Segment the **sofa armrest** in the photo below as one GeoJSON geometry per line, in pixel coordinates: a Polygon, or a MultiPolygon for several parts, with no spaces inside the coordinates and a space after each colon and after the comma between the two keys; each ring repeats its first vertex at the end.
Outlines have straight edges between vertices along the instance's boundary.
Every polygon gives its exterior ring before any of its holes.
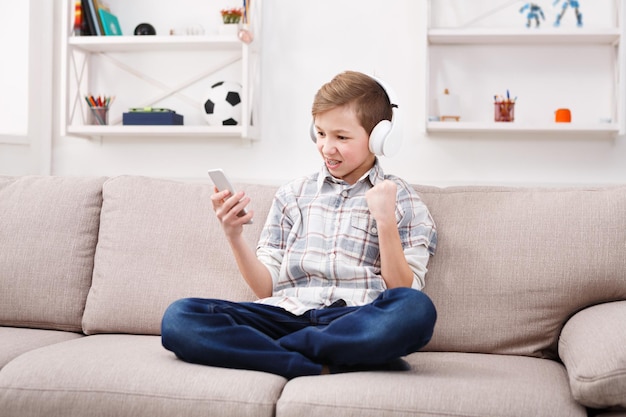
{"type": "Polygon", "coordinates": [[[593,306],[585,309],[574,315],[565,325],[562,331],[559,342],[559,354],[567,369],[572,394],[577,401],[588,407],[601,408],[615,406],[621,406],[626,407],[626,301],[618,301],[593,306]]]}

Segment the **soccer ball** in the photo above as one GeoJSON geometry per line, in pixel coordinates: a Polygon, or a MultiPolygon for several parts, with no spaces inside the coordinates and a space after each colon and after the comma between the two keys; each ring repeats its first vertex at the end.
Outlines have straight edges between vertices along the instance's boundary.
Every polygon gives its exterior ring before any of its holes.
{"type": "Polygon", "coordinates": [[[203,113],[209,125],[238,125],[241,120],[241,85],[235,82],[229,81],[220,81],[211,86],[206,99],[203,104],[203,113]]]}

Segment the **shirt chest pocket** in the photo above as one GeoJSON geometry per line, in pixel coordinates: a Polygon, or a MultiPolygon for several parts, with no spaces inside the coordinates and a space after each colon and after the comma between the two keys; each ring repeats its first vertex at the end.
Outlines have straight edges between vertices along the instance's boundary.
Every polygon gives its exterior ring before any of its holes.
{"type": "Polygon", "coordinates": [[[368,213],[351,212],[350,222],[352,231],[356,235],[368,235],[371,237],[378,237],[378,232],[374,218],[368,213]]]}
{"type": "Polygon", "coordinates": [[[344,247],[353,261],[363,266],[379,266],[379,242],[377,226],[373,217],[367,212],[352,212],[350,220],[350,238],[344,247]]]}

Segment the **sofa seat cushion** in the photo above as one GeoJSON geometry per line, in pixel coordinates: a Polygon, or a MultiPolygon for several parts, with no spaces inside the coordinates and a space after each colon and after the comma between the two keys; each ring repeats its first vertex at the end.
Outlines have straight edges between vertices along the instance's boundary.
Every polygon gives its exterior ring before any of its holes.
{"type": "Polygon", "coordinates": [[[305,416],[310,417],[342,416],[377,417],[384,415],[390,417],[481,416],[586,417],[585,408],[575,402],[570,393],[565,370],[562,365],[550,360],[533,358],[483,354],[419,352],[406,358],[413,368],[409,371],[391,372],[364,372],[297,378],[288,382],[277,404],[277,417],[305,416]]]}
{"type": "Polygon", "coordinates": [[[599,408],[618,406],[626,408],[626,301],[621,301],[594,306],[580,311],[569,320],[563,329],[559,342],[559,353],[567,369],[573,395],[580,402],[590,407],[599,408]]]}
{"type": "Polygon", "coordinates": [[[81,321],[92,275],[94,254],[97,240],[104,178],[26,176],[0,180],[0,325],[75,331],[81,331],[81,321]]]}
{"type": "MultiPolygon", "coordinates": [[[[239,272],[221,227],[214,214],[210,199],[214,189],[209,179],[202,183],[192,183],[133,176],[121,176],[109,179],[103,186],[103,203],[99,238],[96,252],[92,286],[88,297],[83,320],[83,329],[87,334],[106,333],[159,334],[162,315],[169,304],[179,298],[188,297],[220,298],[235,301],[252,301],[254,297],[239,272]]],[[[245,227],[244,236],[254,248],[274,193],[274,187],[255,185],[244,189],[252,199],[256,216],[255,223],[245,227]]]]}
{"type": "Polygon", "coordinates": [[[82,337],[83,335],[76,333],[60,331],[24,328],[0,327],[0,369],[13,359],[25,352],[45,346],[82,337]]]}
{"type": "Polygon", "coordinates": [[[626,300],[626,215],[626,186],[558,188],[515,188],[475,186],[449,188],[417,187],[418,192],[430,210],[439,231],[437,252],[429,263],[425,291],[433,299],[438,311],[438,322],[428,350],[524,355],[556,359],[559,333],[568,318],[585,307],[613,300],[626,300]]]}
{"type": "Polygon", "coordinates": [[[275,404],[285,384],[285,379],[275,375],[258,372],[223,369],[185,363],[163,348],[158,336],[122,335],[95,335],[54,345],[26,353],[8,364],[0,373],[0,409],[3,417],[18,417],[40,415],[41,410],[46,410],[46,417],[112,416],[121,417],[154,417],[228,415],[259,417],[274,415],[275,404]]]}

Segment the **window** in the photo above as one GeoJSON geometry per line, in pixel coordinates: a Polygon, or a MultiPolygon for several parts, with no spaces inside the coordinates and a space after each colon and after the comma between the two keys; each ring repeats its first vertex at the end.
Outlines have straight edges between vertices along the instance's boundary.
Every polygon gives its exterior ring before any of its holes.
{"type": "Polygon", "coordinates": [[[22,137],[25,142],[28,130],[29,65],[29,39],[30,1],[1,1],[0,6],[0,53],[3,58],[2,71],[0,78],[0,125],[0,143],[6,139],[13,141],[19,141],[18,137],[22,137]]]}

